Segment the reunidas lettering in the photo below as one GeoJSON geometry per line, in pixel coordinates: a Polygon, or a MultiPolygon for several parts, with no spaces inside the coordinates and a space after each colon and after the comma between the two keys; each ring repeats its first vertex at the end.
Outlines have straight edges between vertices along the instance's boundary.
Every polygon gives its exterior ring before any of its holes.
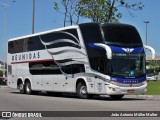
{"type": "Polygon", "coordinates": [[[36,52],[32,53],[25,53],[12,55],[12,62],[15,61],[22,61],[35,59],[39,59],[40,57],[40,52],[36,52]]]}

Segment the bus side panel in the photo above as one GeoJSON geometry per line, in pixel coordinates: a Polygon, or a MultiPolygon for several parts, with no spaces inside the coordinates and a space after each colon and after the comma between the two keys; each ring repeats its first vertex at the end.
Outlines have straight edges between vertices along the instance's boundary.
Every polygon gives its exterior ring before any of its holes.
{"type": "Polygon", "coordinates": [[[18,65],[14,64],[11,66],[12,74],[8,75],[8,81],[7,82],[9,87],[13,88],[17,88],[17,75],[16,74],[17,66],[18,65]]]}
{"type": "Polygon", "coordinates": [[[102,80],[98,78],[96,79],[95,80],[95,84],[94,82],[95,88],[95,93],[98,94],[106,94],[105,89],[105,82],[102,80]]]}

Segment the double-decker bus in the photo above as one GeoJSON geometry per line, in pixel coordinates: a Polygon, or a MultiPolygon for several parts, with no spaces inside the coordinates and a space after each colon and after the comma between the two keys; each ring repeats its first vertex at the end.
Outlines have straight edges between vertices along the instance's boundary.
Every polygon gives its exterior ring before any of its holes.
{"type": "Polygon", "coordinates": [[[81,98],[89,98],[95,95],[108,95],[114,99],[121,99],[124,95],[129,94],[142,94],[146,92],[147,88],[146,75],[145,52],[144,48],[150,49],[152,54],[153,60],[155,56],[155,50],[149,46],[144,46],[138,32],[134,26],[125,24],[108,23],[104,24],[94,23],[86,23],[77,25],[29,35],[8,40],[8,86],[12,88],[16,88],[20,90],[20,93],[32,94],[41,91],[46,91],[49,93],[61,93],[65,92],[72,93],[76,93],[81,98]]]}

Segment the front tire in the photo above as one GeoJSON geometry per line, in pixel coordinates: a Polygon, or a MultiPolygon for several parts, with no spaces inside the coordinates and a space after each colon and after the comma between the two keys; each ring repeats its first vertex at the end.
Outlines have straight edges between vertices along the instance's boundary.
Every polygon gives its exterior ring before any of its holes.
{"type": "Polygon", "coordinates": [[[92,95],[89,95],[87,91],[87,87],[85,83],[80,82],[79,84],[78,82],[77,89],[77,94],[79,98],[84,99],[91,98],[92,95]]]}
{"type": "Polygon", "coordinates": [[[123,98],[122,97],[125,95],[110,95],[111,99],[115,100],[119,100],[123,98]]]}

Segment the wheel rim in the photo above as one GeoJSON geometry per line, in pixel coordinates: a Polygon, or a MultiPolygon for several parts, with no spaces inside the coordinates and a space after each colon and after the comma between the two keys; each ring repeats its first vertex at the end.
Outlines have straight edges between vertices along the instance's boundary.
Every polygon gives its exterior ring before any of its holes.
{"type": "Polygon", "coordinates": [[[87,90],[86,86],[82,86],[80,89],[80,93],[84,95],[88,94],[87,93],[87,90]]]}
{"type": "Polygon", "coordinates": [[[23,84],[20,84],[19,87],[20,90],[23,90],[23,84]]]}

